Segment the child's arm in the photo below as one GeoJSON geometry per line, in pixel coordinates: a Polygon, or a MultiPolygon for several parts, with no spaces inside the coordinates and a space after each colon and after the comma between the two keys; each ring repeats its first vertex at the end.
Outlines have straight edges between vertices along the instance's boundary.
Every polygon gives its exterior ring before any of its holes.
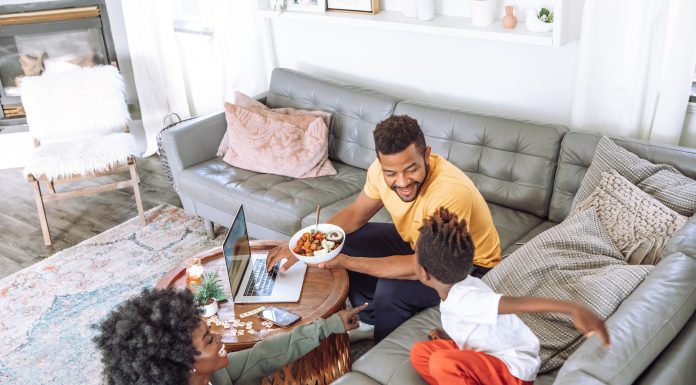
{"type": "Polygon", "coordinates": [[[594,313],[585,307],[579,304],[571,302],[537,297],[516,297],[502,296],[499,302],[498,310],[499,314],[536,313],[562,313],[571,315],[577,329],[587,336],[598,334],[601,342],[606,346],[610,344],[609,336],[603,321],[594,313]]]}
{"type": "Polygon", "coordinates": [[[430,339],[435,340],[441,339],[444,340],[449,340],[453,339],[441,328],[437,328],[430,331],[429,336],[430,339]]]}

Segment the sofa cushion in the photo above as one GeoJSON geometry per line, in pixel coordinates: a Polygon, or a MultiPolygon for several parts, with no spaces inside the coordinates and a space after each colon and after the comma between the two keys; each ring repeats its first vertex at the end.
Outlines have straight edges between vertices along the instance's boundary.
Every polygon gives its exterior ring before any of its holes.
{"type": "Polygon", "coordinates": [[[512,244],[504,249],[503,248],[502,257],[504,258],[508,256],[538,235],[549,229],[559,224],[557,222],[549,221],[543,221],[534,227],[526,233],[520,237],[512,244]]]}
{"type": "Polygon", "coordinates": [[[594,208],[600,221],[610,236],[614,243],[624,256],[626,261],[631,264],[656,264],[662,255],[662,251],[670,237],[687,222],[687,218],[677,213],[638,188],[616,171],[612,170],[608,172],[603,172],[601,180],[593,192],[582,202],[577,206],[571,217],[584,210],[594,208]]]}
{"type": "Polygon", "coordinates": [[[656,173],[661,170],[666,170],[675,173],[679,172],[671,166],[662,164],[658,165],[645,160],[615,144],[612,140],[605,136],[599,140],[590,166],[585,174],[582,182],[572,204],[571,211],[587,198],[595,189],[599,185],[603,172],[614,170],[624,177],[632,184],[638,184],[648,177],[656,173]]]}
{"type": "MultiPolygon", "coordinates": [[[[320,221],[325,222],[339,211],[352,203],[357,199],[359,192],[323,208],[321,208],[320,217],[320,221]]],[[[369,221],[370,222],[392,223],[391,217],[385,208],[381,208],[369,221]]],[[[310,213],[302,219],[302,227],[305,227],[315,223],[316,213],[310,213]]]]}
{"type": "MultiPolygon", "coordinates": [[[[588,307],[604,319],[608,318],[616,308],[650,272],[653,266],[627,265],[599,220],[594,209],[588,209],[537,236],[503,261],[483,277],[483,281],[500,294],[511,296],[536,296],[578,302],[588,307]]],[[[541,373],[560,367],[570,354],[584,341],[584,337],[575,327],[569,315],[554,313],[517,314],[541,341],[541,373]]]]}
{"type": "MultiPolygon", "coordinates": [[[[584,132],[569,132],[564,136],[558,160],[558,164],[548,216],[549,220],[559,222],[565,219],[571,210],[571,205],[583,179],[586,171],[592,162],[597,144],[601,138],[601,134],[584,132]]],[[[644,159],[657,164],[667,164],[673,166],[684,175],[692,179],[696,179],[696,149],[658,144],[633,139],[619,138],[612,138],[614,143],[644,159]]]]}
{"type": "MultiPolygon", "coordinates": [[[[411,318],[357,360],[353,365],[352,371],[367,375],[382,385],[417,384],[427,384],[412,367],[409,356],[411,347],[415,342],[428,340],[428,334],[432,329],[441,327],[439,306],[425,310],[411,318]]],[[[535,384],[551,384],[557,372],[553,371],[537,377],[535,384]]]]}
{"type": "Polygon", "coordinates": [[[696,213],[696,180],[687,177],[677,172],[673,172],[669,170],[661,170],[645,179],[638,184],[638,188],[653,196],[653,197],[678,213],[685,216],[690,217],[696,213]]]}
{"type": "Polygon", "coordinates": [[[306,109],[316,109],[334,112],[336,117],[330,129],[330,138],[329,155],[331,159],[366,170],[376,157],[372,131],[378,123],[391,115],[399,99],[382,93],[316,77],[288,69],[277,68],[273,70],[266,103],[270,108],[287,107],[306,109]]]}
{"type": "Polygon", "coordinates": [[[500,239],[500,249],[504,250],[510,247],[524,235],[530,231],[536,226],[543,222],[543,219],[527,213],[491,203],[488,203],[488,207],[491,213],[492,218],[500,239]]]}
{"type": "Polygon", "coordinates": [[[290,236],[300,229],[302,218],[315,210],[317,204],[327,206],[354,194],[362,189],[365,179],[365,170],[339,163],[333,163],[338,173],[333,176],[299,179],[270,174],[262,174],[230,166],[218,157],[186,168],[180,173],[179,186],[181,193],[196,201],[200,201],[225,212],[234,213],[241,203],[245,205],[245,213],[249,221],[290,236]]]}
{"type": "Polygon", "coordinates": [[[398,103],[394,114],[405,114],[417,119],[426,137],[426,141],[432,148],[434,152],[441,155],[467,173],[487,201],[534,214],[538,216],[546,216],[553,182],[560,143],[567,128],[560,126],[549,126],[483,115],[462,110],[439,107],[409,101],[398,103]]]}

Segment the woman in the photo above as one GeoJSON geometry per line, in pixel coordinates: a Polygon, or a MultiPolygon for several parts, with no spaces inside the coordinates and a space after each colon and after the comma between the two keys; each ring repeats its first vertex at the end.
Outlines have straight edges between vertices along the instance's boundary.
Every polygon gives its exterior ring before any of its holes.
{"type": "Polygon", "coordinates": [[[93,340],[101,351],[106,381],[109,385],[131,385],[178,384],[201,385],[258,384],[261,378],[292,362],[318,346],[321,340],[335,333],[341,333],[356,328],[358,323],[357,314],[364,306],[349,311],[343,310],[326,319],[321,319],[309,324],[296,327],[293,331],[266,339],[249,349],[227,354],[220,336],[212,333],[194,303],[192,294],[187,290],[166,289],[160,290],[144,289],[141,294],[126,301],[110,313],[98,327],[100,334],[93,340]]]}

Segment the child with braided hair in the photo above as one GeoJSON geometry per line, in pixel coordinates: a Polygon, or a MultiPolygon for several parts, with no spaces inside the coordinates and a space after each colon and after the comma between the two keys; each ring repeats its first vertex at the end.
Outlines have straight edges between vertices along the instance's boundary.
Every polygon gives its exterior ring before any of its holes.
{"type": "Polygon", "coordinates": [[[603,321],[591,311],[577,303],[534,297],[508,297],[496,293],[478,278],[471,276],[474,247],[467,231],[467,223],[444,208],[440,209],[424,221],[416,247],[416,274],[422,283],[436,290],[441,299],[440,310],[443,329],[435,329],[430,332],[431,341],[417,342],[412,348],[410,356],[415,370],[431,385],[477,384],[497,385],[510,384],[533,384],[540,366],[539,340],[515,313],[558,312],[571,315],[577,328],[587,335],[597,334],[604,345],[609,345],[609,337],[603,321]]]}

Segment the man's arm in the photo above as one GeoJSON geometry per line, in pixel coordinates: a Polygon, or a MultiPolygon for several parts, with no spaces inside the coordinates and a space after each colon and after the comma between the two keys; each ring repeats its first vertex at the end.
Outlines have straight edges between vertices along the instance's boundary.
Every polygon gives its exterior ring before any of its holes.
{"type": "Polygon", "coordinates": [[[370,275],[379,278],[383,278],[407,280],[416,280],[417,278],[414,269],[414,262],[415,254],[407,255],[397,255],[377,258],[351,257],[342,253],[333,259],[326,262],[317,264],[318,268],[343,268],[352,271],[370,275]]]}
{"type": "Polygon", "coordinates": [[[576,328],[586,336],[597,334],[603,344],[607,347],[610,343],[609,336],[603,321],[594,313],[585,307],[579,304],[571,302],[537,297],[516,297],[502,296],[499,301],[498,312],[500,314],[539,313],[562,313],[571,315],[575,324],[576,328]]]}

